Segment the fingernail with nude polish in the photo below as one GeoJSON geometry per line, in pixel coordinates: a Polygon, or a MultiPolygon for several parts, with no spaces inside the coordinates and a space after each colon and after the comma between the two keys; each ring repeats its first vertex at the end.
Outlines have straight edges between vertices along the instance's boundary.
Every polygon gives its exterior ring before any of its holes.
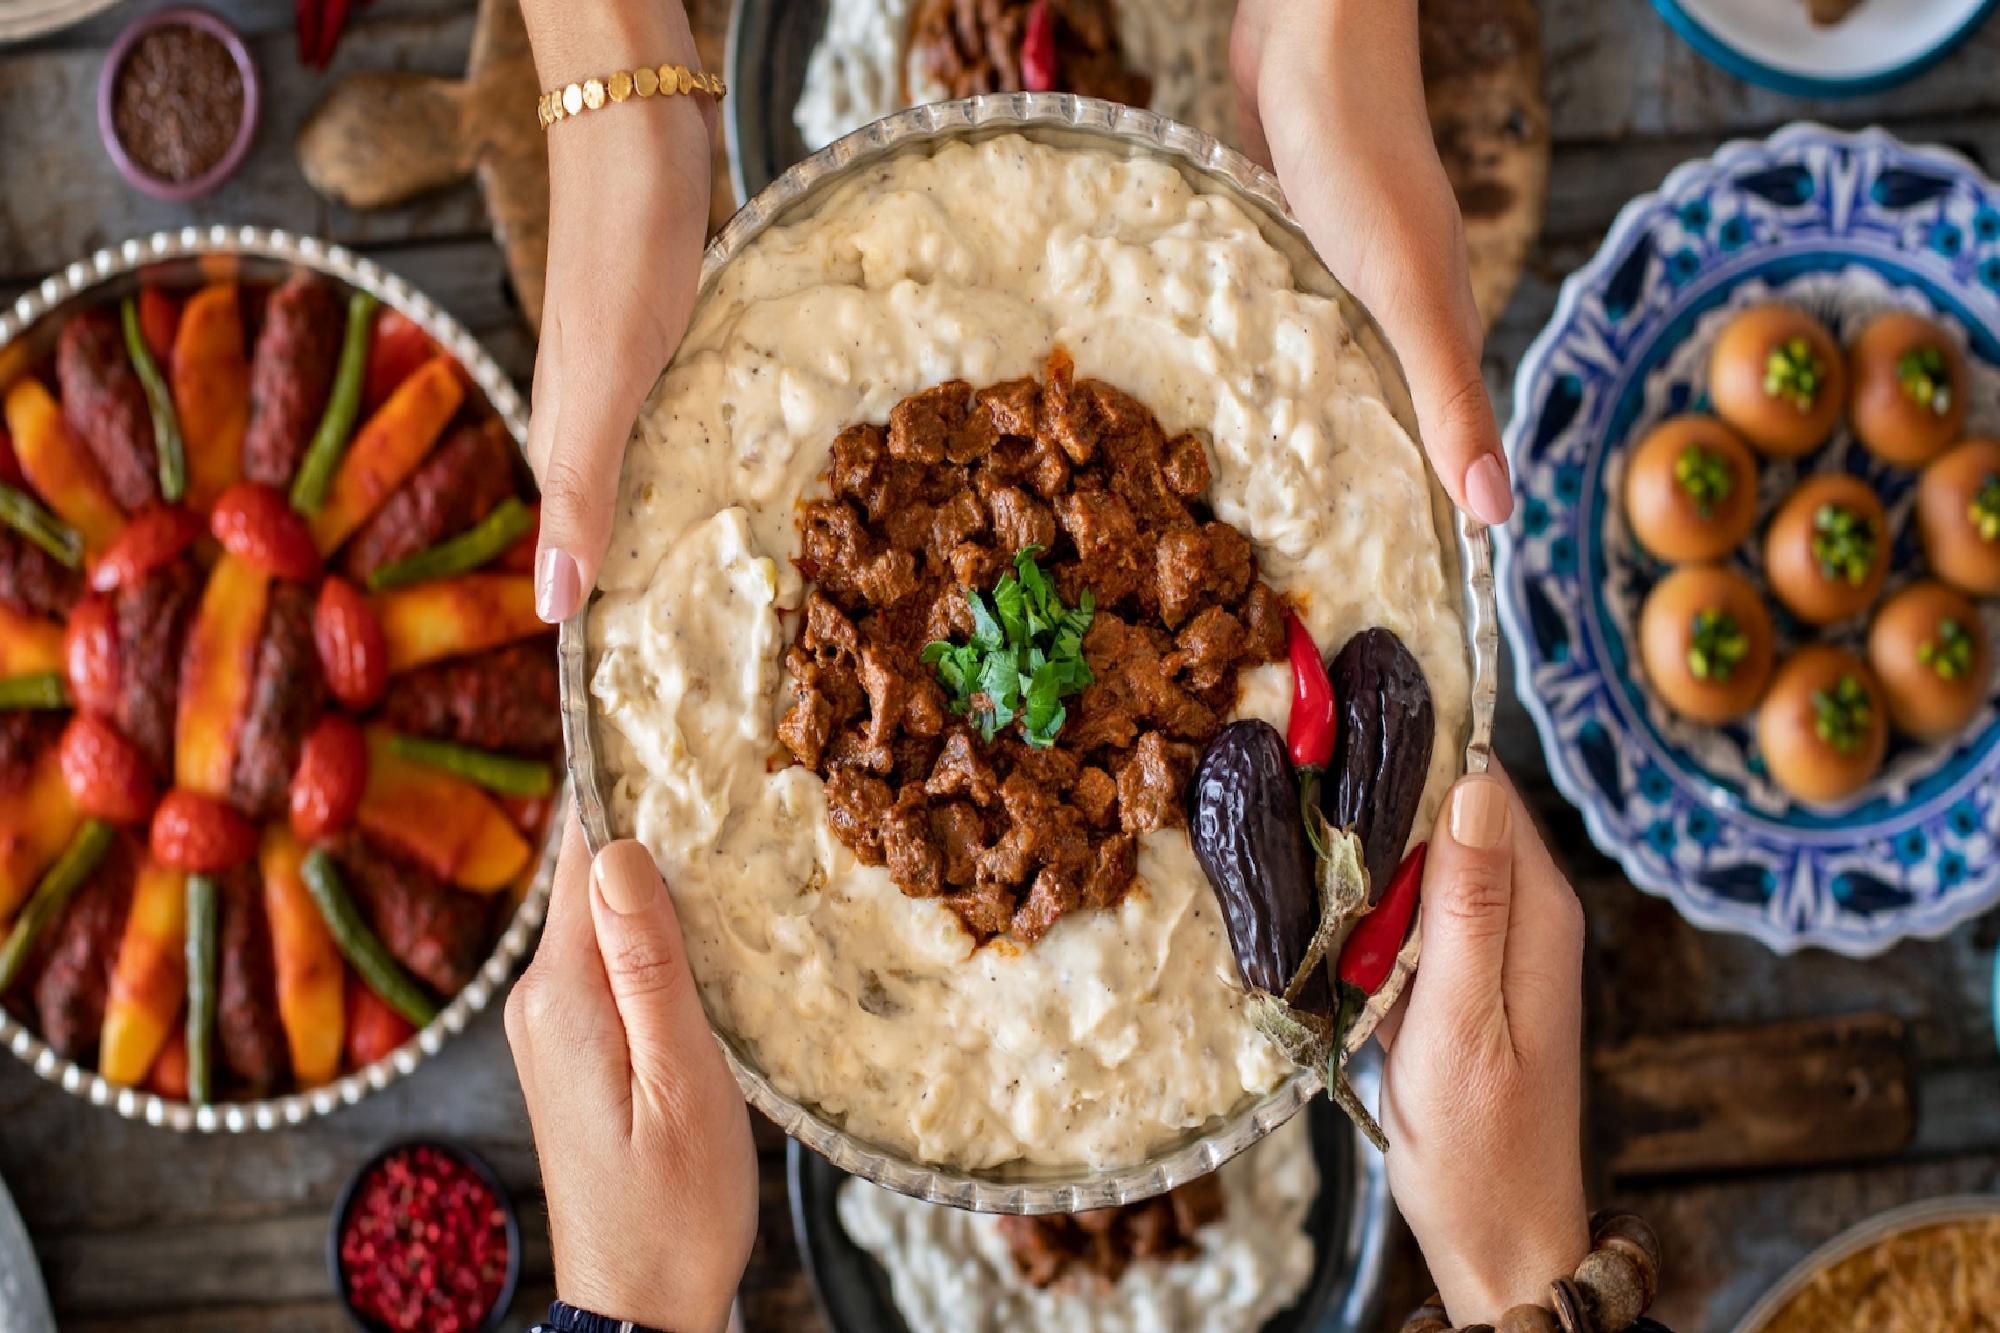
{"type": "Polygon", "coordinates": [[[1493,526],[1504,523],[1512,514],[1513,498],[1504,461],[1497,454],[1487,454],[1474,462],[1465,474],[1464,485],[1468,509],[1483,522],[1493,526]]]}
{"type": "Polygon", "coordinates": [[[1497,847],[1506,836],[1510,817],[1508,796],[1500,783],[1491,777],[1473,775],[1461,780],[1452,792],[1449,826],[1450,837],[1458,844],[1469,849],[1483,851],[1497,847]]]}
{"type": "Polygon", "coordinates": [[[565,621],[577,610],[581,597],[580,573],[576,562],[566,551],[552,547],[542,551],[537,564],[536,579],[536,612],[545,623],[559,624],[565,621]]]}
{"type": "Polygon", "coordinates": [[[642,843],[628,840],[611,844],[594,860],[593,873],[599,895],[612,912],[622,916],[631,915],[647,907],[663,884],[648,851],[642,843]]]}

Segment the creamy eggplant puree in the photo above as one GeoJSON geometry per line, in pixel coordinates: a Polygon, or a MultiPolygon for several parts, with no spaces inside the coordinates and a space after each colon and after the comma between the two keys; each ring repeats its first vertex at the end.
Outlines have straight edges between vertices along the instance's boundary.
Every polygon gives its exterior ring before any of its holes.
{"type": "MultiPolygon", "coordinates": [[[[1051,346],[1151,407],[1168,434],[1196,429],[1212,440],[1212,509],[1254,541],[1263,578],[1296,600],[1317,641],[1329,651],[1369,624],[1396,631],[1428,673],[1440,728],[1418,830],[1425,831],[1460,764],[1469,715],[1468,659],[1421,454],[1382,401],[1380,383],[1333,302],[1296,291],[1289,263],[1234,201],[1196,188],[1171,165],[1002,137],[885,163],[830,194],[810,219],[769,230],[725,268],[637,423],[621,481],[620,513],[589,627],[592,680],[613,830],[645,841],[672,887],[709,1012],[781,1091],[819,1109],[857,1136],[909,1157],[968,1169],[1020,1163],[1059,1168],[1128,1165],[1277,1085],[1288,1066],[1252,1024],[1211,891],[1180,828],[1143,835],[1135,885],[1114,911],[1070,914],[1029,950],[1004,940],[979,950],[939,901],[904,898],[883,868],[861,866],[829,831],[822,780],[784,759],[774,730],[791,697],[782,676],[783,612],[801,605],[793,507],[827,468],[833,437],[851,422],[882,421],[899,399],[954,376],[978,385],[1037,373],[1051,346]]],[[[1284,667],[1247,672],[1244,707],[1283,725],[1290,692],[1284,667]]]]}
{"type": "Polygon", "coordinates": [[[1062,1330],[1077,1333],[1253,1333],[1303,1292],[1314,1272],[1315,1249],[1304,1223],[1320,1184],[1305,1116],[1301,1114],[1219,1170],[1225,1202],[1223,1216],[1197,1233],[1201,1253],[1180,1261],[1136,1260],[1113,1285],[1080,1273],[1041,1290],[1024,1281],[1000,1232],[1001,1219],[909,1199],[856,1179],[843,1184],[836,1204],[842,1227],[887,1270],[896,1305],[911,1333],[1014,1333],[1018,1330],[1062,1330]]]}
{"type": "MultiPolygon", "coordinates": [[[[944,99],[945,90],[927,85],[909,57],[912,0],[831,0],[825,32],[811,54],[794,118],[806,146],[813,151],[868,123],[903,108],[905,86],[917,104],[944,99]]],[[[1233,143],[1236,138],[1235,108],[1226,63],[1235,5],[1232,0],[1125,0],[1117,6],[1118,35],[1130,66],[1153,78],[1151,109],[1233,143]]]]}

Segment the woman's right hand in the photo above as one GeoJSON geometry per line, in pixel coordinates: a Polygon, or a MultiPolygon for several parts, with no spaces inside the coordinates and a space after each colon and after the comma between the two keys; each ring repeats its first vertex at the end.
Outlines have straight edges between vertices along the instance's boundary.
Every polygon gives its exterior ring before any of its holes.
{"type": "MultiPolygon", "coordinates": [[[[713,96],[699,94],[636,98],[561,121],[548,129],[551,205],[547,283],[535,369],[527,454],[542,490],[541,526],[535,570],[538,611],[545,620],[559,623],[579,609],[595,581],[609,539],[625,445],[644,398],[679,344],[692,309],[709,209],[712,139],[718,114],[713,96]]],[[[678,0],[527,0],[523,7],[542,88],[663,62],[701,68],[684,9],[678,0]]]]}
{"type": "Polygon", "coordinates": [[[1392,1012],[1379,1034],[1386,1051],[1380,1117],[1391,1144],[1387,1159],[1392,1192],[1418,1240],[1454,1325],[1495,1322],[1513,1305],[1544,1302],[1550,1281],[1570,1275],[1589,1249],[1580,1134],[1583,914],[1576,896],[1553,862],[1517,793],[1497,775],[1468,775],[1454,787],[1432,834],[1422,890],[1423,957],[1403,1006],[1392,1012]]]}

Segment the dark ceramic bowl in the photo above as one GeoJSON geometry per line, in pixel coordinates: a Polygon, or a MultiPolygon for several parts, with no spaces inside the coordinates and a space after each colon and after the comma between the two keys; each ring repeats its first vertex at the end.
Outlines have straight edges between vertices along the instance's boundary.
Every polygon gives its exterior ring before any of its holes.
{"type": "Polygon", "coordinates": [[[492,1191],[504,1215],[508,1250],[506,1271],[491,1308],[471,1333],[496,1333],[512,1307],[518,1284],[522,1257],[522,1239],[518,1209],[506,1185],[486,1160],[460,1143],[446,1139],[419,1136],[395,1140],[383,1146],[360,1165],[343,1186],[335,1202],[328,1242],[328,1265],[334,1287],[353,1326],[362,1333],[388,1333],[384,1325],[362,1314],[352,1302],[350,1279],[341,1261],[340,1242],[360,1184],[390,1157],[412,1149],[429,1148],[470,1168],[492,1191]]]}
{"type": "Polygon", "coordinates": [[[100,71],[97,94],[97,114],[100,137],[113,163],[128,182],[146,194],[171,202],[185,202],[210,192],[231,175],[241,163],[254,136],[260,103],[260,88],[254,64],[241,35],[223,19],[203,9],[181,5],[145,14],[126,27],[113,44],[100,71]],[[170,181],[151,175],[130,156],[116,131],[113,108],[117,75],[133,46],[146,34],[175,25],[196,28],[215,36],[228,50],[240,74],[243,91],[242,116],[235,138],[220,159],[205,173],[186,181],[170,181]]]}

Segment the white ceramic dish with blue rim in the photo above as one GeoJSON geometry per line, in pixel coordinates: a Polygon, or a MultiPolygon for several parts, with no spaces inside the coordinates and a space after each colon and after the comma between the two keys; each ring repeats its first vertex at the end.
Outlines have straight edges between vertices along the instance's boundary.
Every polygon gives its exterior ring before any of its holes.
{"type": "Polygon", "coordinates": [[[1717,66],[1744,80],[1802,97],[1844,97],[1876,91],[1905,82],[1938,62],[1968,38],[2000,5],[2000,0],[1866,0],[1838,25],[1818,26],[1810,20],[1804,0],[1653,0],[1656,9],[1679,35],[1717,66]]]}
{"type": "MultiPolygon", "coordinates": [[[[1626,205],[1597,255],[1564,284],[1554,316],[1521,363],[1506,441],[1522,503],[1498,542],[1499,608],[1514,649],[1520,695],[1536,723],[1555,783],[1581,810],[1594,841],[1642,888],[1669,898],[1695,924],[1750,934],[1782,953],[1808,944],[1865,957],[1909,936],[1933,936],[2000,899],[2000,713],[1990,701],[1956,745],[1926,748],[1895,741],[1882,775],[1845,805],[1825,809],[1792,803],[1767,780],[1748,727],[1708,728],[1676,719],[1649,696],[1629,647],[1640,602],[1663,570],[1630,540],[1617,499],[1625,448],[1666,415],[1704,408],[1706,350],[1734,311],[1774,297],[1805,306],[1848,340],[1869,316],[1892,305],[1937,317],[1969,347],[1973,386],[1968,434],[2000,435],[2000,189],[1953,152],[1908,146],[1877,130],[1854,134],[1798,123],[1761,142],[1738,142],[1673,171],[1659,191],[1626,205]]],[[[1873,462],[1842,429],[1827,448],[1796,465],[1765,464],[1760,513],[1807,471],[1857,471],[1880,489],[1897,535],[1892,589],[1921,567],[1907,517],[1916,474],[1873,462]]],[[[1779,610],[1781,649],[1808,640],[1779,610]]],[[[1858,646],[1863,625],[1810,637],[1858,646]]],[[[1757,581],[1755,536],[1737,562],[1757,581]]],[[[2000,606],[1987,605],[1988,634],[2000,629],[2000,606]]]]}

